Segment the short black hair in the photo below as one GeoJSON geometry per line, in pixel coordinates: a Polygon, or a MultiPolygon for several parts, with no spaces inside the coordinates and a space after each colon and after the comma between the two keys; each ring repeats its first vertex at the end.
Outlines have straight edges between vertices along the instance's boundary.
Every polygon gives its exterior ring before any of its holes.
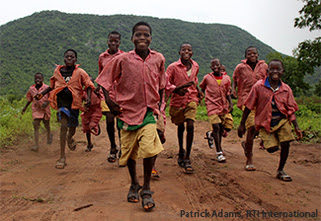
{"type": "Polygon", "coordinates": [[[41,75],[42,78],[44,78],[43,74],[41,72],[37,72],[34,76],[39,75],[41,75]]]}
{"type": "Polygon", "coordinates": [[[116,35],[120,36],[119,37],[120,40],[121,38],[121,34],[119,32],[115,31],[111,31],[108,35],[108,37],[113,34],[116,35]]]}
{"type": "Polygon", "coordinates": [[[146,22],[142,21],[141,21],[137,23],[133,26],[132,31],[132,36],[133,36],[135,32],[137,27],[140,26],[146,26],[150,29],[150,33],[152,36],[152,29],[150,25],[146,22]]]}
{"type": "Polygon", "coordinates": [[[215,57],[211,59],[211,63],[213,60],[218,60],[221,65],[222,65],[220,59],[216,57],[215,57]]]}
{"type": "Polygon", "coordinates": [[[282,67],[284,71],[284,66],[283,62],[279,59],[273,59],[269,61],[268,66],[270,66],[270,63],[273,62],[280,62],[282,66],[282,67]]]}
{"type": "Polygon", "coordinates": [[[70,51],[74,53],[76,58],[77,58],[77,52],[73,49],[68,49],[64,52],[64,56],[68,51],[70,51]]]}
{"type": "Polygon", "coordinates": [[[184,42],[180,45],[179,50],[180,53],[180,49],[181,50],[183,45],[187,44],[191,46],[192,48],[192,44],[188,42],[184,42]]]}
{"type": "Polygon", "coordinates": [[[245,56],[246,56],[248,51],[250,48],[255,48],[258,52],[258,49],[254,46],[250,46],[246,48],[245,52],[245,56]]]}

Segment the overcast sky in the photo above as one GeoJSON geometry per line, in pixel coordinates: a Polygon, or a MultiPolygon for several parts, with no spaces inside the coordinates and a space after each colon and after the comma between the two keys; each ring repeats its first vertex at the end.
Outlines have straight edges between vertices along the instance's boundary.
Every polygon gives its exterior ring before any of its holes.
{"type": "Polygon", "coordinates": [[[231,24],[239,27],[251,34],[261,41],[269,45],[278,51],[288,55],[292,55],[292,50],[297,47],[298,43],[307,39],[313,39],[318,36],[321,36],[321,31],[308,32],[308,29],[300,29],[294,28],[294,18],[299,16],[299,11],[304,5],[301,0],[226,0],[219,1],[215,0],[188,0],[184,1],[180,0],[160,0],[156,1],[150,0],[120,0],[116,1],[112,0],[53,0],[49,1],[45,0],[8,0],[0,6],[0,25],[44,10],[58,10],[62,12],[103,15],[124,14],[151,16],[161,18],[173,18],[191,22],[212,23],[231,24]]]}

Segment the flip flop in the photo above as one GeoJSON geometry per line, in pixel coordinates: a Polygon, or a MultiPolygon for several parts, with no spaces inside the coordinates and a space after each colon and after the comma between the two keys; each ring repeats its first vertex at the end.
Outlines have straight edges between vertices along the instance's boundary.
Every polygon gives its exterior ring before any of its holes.
{"type": "Polygon", "coordinates": [[[292,180],[292,178],[282,170],[283,171],[279,171],[278,170],[277,175],[276,177],[281,180],[287,182],[291,182],[292,180]]]}
{"type": "Polygon", "coordinates": [[[243,168],[247,171],[255,171],[256,169],[256,167],[255,166],[251,164],[252,165],[247,165],[243,168]]]}
{"type": "Polygon", "coordinates": [[[205,137],[203,138],[208,140],[208,144],[211,149],[215,148],[214,147],[214,139],[212,135],[212,132],[211,131],[207,131],[205,137]]]}
{"type": "Polygon", "coordinates": [[[184,160],[184,165],[185,173],[188,174],[192,174],[193,172],[193,168],[192,168],[190,160],[184,160]]]}
{"type": "Polygon", "coordinates": [[[149,190],[142,190],[140,193],[140,195],[142,199],[142,206],[146,212],[148,212],[152,210],[155,206],[155,202],[153,201],[152,194],[154,193],[149,190]],[[150,197],[145,197],[148,196],[150,197]],[[147,206],[150,205],[152,206],[147,206]]]}
{"type": "Polygon", "coordinates": [[[85,152],[91,152],[92,147],[93,149],[93,144],[92,144],[88,146],[87,144],[87,150],[86,148],[85,152]]]}
{"type": "Polygon", "coordinates": [[[110,153],[107,159],[107,161],[111,163],[115,163],[117,159],[117,154],[118,150],[116,153],[110,153]]]}
{"type": "Polygon", "coordinates": [[[64,162],[61,162],[59,159],[56,163],[55,168],[58,169],[65,169],[63,168],[67,165],[64,159],[64,162]]]}
{"type": "Polygon", "coordinates": [[[138,191],[143,187],[138,184],[134,185],[136,184],[133,185],[133,183],[130,187],[127,197],[127,201],[131,203],[135,203],[139,202],[139,198],[138,191]]]}
{"type": "Polygon", "coordinates": [[[31,148],[31,151],[38,152],[39,148],[36,146],[35,146],[31,148]]]}
{"type": "Polygon", "coordinates": [[[158,171],[154,169],[152,169],[151,177],[156,178],[160,178],[158,171]]]}

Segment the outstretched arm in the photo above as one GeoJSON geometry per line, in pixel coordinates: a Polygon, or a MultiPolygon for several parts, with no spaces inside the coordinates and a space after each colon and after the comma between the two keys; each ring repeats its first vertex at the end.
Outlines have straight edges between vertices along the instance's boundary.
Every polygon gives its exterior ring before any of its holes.
{"type": "Polygon", "coordinates": [[[298,123],[297,122],[296,117],[295,120],[292,121],[293,127],[294,125],[295,132],[297,136],[298,141],[299,140],[303,138],[303,134],[300,128],[299,127],[298,123]]]}
{"type": "Polygon", "coordinates": [[[28,101],[23,109],[22,108],[21,114],[23,115],[25,112],[27,108],[32,102],[30,101],[28,101]]]}

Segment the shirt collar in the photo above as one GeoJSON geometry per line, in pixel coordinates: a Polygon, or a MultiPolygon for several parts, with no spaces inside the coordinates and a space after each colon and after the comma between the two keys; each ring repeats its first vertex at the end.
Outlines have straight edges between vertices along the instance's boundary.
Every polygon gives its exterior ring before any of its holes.
{"type": "Polygon", "coordinates": [[[274,92],[278,91],[281,85],[281,81],[279,81],[279,84],[277,88],[275,89],[272,88],[270,84],[269,79],[271,77],[268,77],[270,76],[266,77],[264,84],[264,86],[268,87],[268,88],[272,89],[273,93],[274,92]]]}

